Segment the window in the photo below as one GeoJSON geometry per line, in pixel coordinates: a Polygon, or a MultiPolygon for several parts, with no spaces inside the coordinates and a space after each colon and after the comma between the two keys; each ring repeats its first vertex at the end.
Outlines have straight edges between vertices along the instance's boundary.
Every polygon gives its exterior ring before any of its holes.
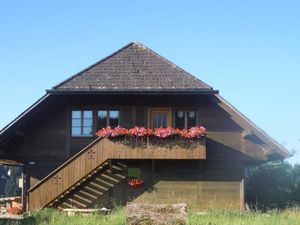
{"type": "Polygon", "coordinates": [[[72,116],[71,135],[74,136],[92,136],[93,130],[93,112],[91,111],[72,111],[72,116]]]}
{"type": "Polygon", "coordinates": [[[119,111],[115,110],[99,110],[97,116],[98,116],[97,121],[97,130],[104,128],[108,126],[113,127],[117,127],[119,124],[119,111]]]}
{"type": "Polygon", "coordinates": [[[171,126],[171,109],[149,109],[149,124],[148,124],[150,128],[154,128],[165,127],[171,126]]]}
{"type": "Polygon", "coordinates": [[[196,111],[192,110],[187,111],[183,110],[179,110],[175,112],[175,127],[178,128],[182,128],[180,129],[186,128],[190,128],[196,126],[196,111]]]}

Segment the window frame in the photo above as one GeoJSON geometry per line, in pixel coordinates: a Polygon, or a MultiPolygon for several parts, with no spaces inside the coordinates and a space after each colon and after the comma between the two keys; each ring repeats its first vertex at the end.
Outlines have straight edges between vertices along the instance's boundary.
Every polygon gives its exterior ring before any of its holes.
{"type": "Polygon", "coordinates": [[[106,127],[110,126],[109,121],[110,115],[110,111],[117,111],[118,113],[118,124],[117,126],[121,125],[120,124],[120,110],[115,108],[110,109],[106,108],[102,108],[104,109],[97,109],[95,113],[96,114],[95,121],[95,129],[98,130],[99,130],[98,125],[98,119],[99,121],[98,115],[99,111],[105,111],[107,113],[106,118],[106,127]]]}
{"type": "Polygon", "coordinates": [[[188,114],[190,111],[194,111],[195,113],[195,126],[199,125],[198,124],[198,111],[196,109],[190,108],[186,109],[188,108],[176,108],[178,109],[174,109],[174,127],[177,128],[176,123],[176,119],[177,115],[176,115],[178,111],[183,111],[184,113],[184,129],[189,129],[188,124],[188,114]]]}
{"type": "Polygon", "coordinates": [[[94,135],[94,110],[90,109],[73,109],[72,111],[71,109],[70,128],[70,136],[73,137],[93,137],[94,135]],[[87,127],[85,126],[84,125],[84,119],[91,119],[91,134],[84,134],[84,127],[87,127]],[[73,112],[76,112],[74,111],[79,111],[80,113],[80,126],[73,126],[73,119],[77,119],[75,118],[73,118],[73,112]],[[80,134],[73,135],[73,127],[77,127],[80,128],[80,134]],[[84,112],[91,112],[92,117],[90,118],[84,118],[84,112]]]}
{"type": "Polygon", "coordinates": [[[153,112],[167,112],[167,126],[165,127],[172,127],[172,109],[170,108],[148,108],[148,127],[151,128],[152,128],[152,116],[153,112]]]}

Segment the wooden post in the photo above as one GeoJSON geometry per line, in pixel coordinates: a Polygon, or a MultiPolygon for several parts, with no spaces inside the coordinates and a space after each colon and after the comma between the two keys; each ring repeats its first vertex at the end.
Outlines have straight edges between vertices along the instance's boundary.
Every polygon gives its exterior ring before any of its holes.
{"type": "Polygon", "coordinates": [[[27,187],[28,183],[27,181],[28,177],[27,175],[28,171],[28,167],[27,163],[24,163],[22,167],[22,183],[23,181],[22,186],[22,206],[24,211],[28,211],[28,207],[27,200],[28,202],[27,191],[27,187]]]}
{"type": "Polygon", "coordinates": [[[243,211],[245,210],[245,202],[244,187],[244,179],[242,179],[240,183],[240,210],[243,211]]]}

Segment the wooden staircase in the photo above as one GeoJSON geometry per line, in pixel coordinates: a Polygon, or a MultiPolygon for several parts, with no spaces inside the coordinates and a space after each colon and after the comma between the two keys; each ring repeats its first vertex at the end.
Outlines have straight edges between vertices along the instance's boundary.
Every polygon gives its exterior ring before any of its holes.
{"type": "Polygon", "coordinates": [[[121,182],[125,182],[126,178],[127,167],[124,165],[119,163],[113,164],[110,167],[108,162],[102,164],[101,168],[91,176],[88,178],[83,180],[81,184],[69,191],[64,195],[62,195],[53,202],[54,203],[49,204],[49,207],[53,207],[62,210],[66,208],[73,208],[77,209],[92,208],[95,204],[99,206],[99,202],[105,193],[109,191],[121,182]]]}
{"type": "Polygon", "coordinates": [[[114,170],[110,167],[108,163],[110,159],[205,159],[206,155],[205,139],[197,140],[178,140],[176,139],[164,140],[160,143],[155,139],[153,143],[149,138],[145,141],[138,142],[136,138],[111,140],[106,138],[98,138],[56,169],[34,186],[28,190],[29,195],[28,206],[29,211],[47,207],[70,208],[86,208],[105,192],[112,188],[115,183],[120,181],[126,177],[119,172],[121,165],[114,165],[114,170]]]}

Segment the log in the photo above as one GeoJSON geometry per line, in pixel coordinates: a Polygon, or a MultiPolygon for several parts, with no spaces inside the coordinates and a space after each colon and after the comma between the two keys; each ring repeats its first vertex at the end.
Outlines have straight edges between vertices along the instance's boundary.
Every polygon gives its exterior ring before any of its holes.
{"type": "Polygon", "coordinates": [[[185,203],[175,204],[152,204],[132,203],[128,203],[126,207],[126,225],[187,225],[188,223],[187,207],[185,203]]]}

